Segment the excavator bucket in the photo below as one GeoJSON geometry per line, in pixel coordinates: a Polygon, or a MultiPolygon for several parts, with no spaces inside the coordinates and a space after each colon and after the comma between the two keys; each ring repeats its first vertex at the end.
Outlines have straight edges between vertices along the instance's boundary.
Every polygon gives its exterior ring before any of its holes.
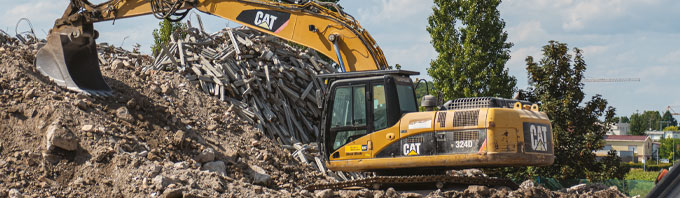
{"type": "Polygon", "coordinates": [[[77,28],[72,27],[53,31],[47,36],[47,44],[40,49],[36,56],[36,67],[43,75],[47,76],[54,82],[71,90],[88,94],[102,96],[108,96],[112,95],[112,91],[103,78],[99,65],[98,57],[95,40],[96,36],[91,33],[84,33],[77,28]]]}

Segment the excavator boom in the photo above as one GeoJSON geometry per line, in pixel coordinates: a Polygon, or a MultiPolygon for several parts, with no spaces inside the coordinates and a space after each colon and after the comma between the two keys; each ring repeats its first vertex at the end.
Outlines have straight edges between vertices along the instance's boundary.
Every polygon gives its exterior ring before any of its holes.
{"type": "Polygon", "coordinates": [[[86,0],[72,0],[63,17],[57,20],[47,39],[47,45],[40,49],[36,57],[36,67],[43,74],[49,77],[58,84],[73,90],[98,95],[111,95],[111,90],[102,77],[97,56],[95,40],[99,34],[93,29],[93,23],[152,14],[159,18],[171,18],[175,16],[184,17],[190,9],[196,9],[202,12],[228,19],[257,30],[313,49],[333,59],[343,71],[360,71],[385,69],[387,64],[384,54],[367,31],[365,31],[353,17],[345,13],[335,4],[310,1],[299,4],[293,4],[252,0],[113,0],[95,5],[86,0]]]}

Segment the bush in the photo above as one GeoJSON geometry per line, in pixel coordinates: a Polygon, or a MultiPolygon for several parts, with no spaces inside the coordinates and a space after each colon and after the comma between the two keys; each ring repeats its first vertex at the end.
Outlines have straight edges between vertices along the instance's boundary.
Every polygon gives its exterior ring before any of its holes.
{"type": "Polygon", "coordinates": [[[631,168],[642,169],[644,168],[648,171],[659,171],[663,169],[667,169],[673,165],[670,163],[659,163],[658,165],[655,163],[647,163],[645,167],[644,164],[640,163],[625,163],[631,168]]]}
{"type": "Polygon", "coordinates": [[[651,181],[655,181],[658,174],[658,171],[645,171],[641,169],[631,169],[628,174],[625,175],[625,179],[628,180],[638,180],[651,181]]]}

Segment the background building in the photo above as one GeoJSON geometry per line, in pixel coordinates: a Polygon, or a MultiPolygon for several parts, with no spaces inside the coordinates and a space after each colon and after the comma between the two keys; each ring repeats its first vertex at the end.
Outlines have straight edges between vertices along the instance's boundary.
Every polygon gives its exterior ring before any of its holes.
{"type": "Polygon", "coordinates": [[[642,162],[651,159],[653,152],[653,143],[652,139],[648,136],[617,135],[609,135],[605,137],[605,145],[603,149],[595,152],[598,157],[605,157],[610,150],[617,150],[617,155],[621,157],[623,162],[642,162]]]}

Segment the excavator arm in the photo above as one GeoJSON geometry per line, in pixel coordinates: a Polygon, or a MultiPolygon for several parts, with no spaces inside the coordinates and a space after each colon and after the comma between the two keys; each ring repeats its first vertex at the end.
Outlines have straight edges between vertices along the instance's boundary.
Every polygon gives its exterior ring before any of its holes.
{"type": "Polygon", "coordinates": [[[152,14],[159,18],[183,17],[192,9],[231,20],[257,30],[313,49],[329,57],[339,64],[343,71],[358,71],[386,69],[388,65],[382,51],[367,31],[363,29],[353,17],[343,12],[336,4],[311,1],[298,4],[281,3],[269,1],[245,0],[112,0],[96,5],[92,4],[86,0],[72,0],[63,17],[57,20],[47,39],[49,43],[39,51],[36,57],[36,66],[42,73],[68,89],[99,95],[111,95],[111,90],[103,80],[97,59],[95,39],[99,36],[92,23],[152,14]]]}

